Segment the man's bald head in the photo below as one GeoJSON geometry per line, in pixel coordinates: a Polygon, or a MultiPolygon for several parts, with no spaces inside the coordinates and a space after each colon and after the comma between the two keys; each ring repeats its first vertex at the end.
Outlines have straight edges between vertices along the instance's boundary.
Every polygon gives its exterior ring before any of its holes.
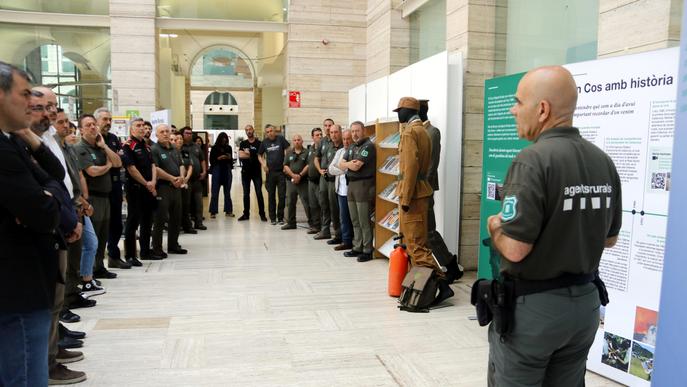
{"type": "Polygon", "coordinates": [[[529,72],[521,79],[515,96],[516,103],[511,109],[511,113],[515,116],[519,137],[531,140],[536,139],[542,131],[555,127],[571,126],[577,101],[577,87],[571,73],[561,66],[548,66],[535,69],[529,72]]]}
{"type": "Polygon", "coordinates": [[[297,134],[296,134],[292,136],[292,140],[295,149],[299,150],[303,148],[303,140],[301,135],[297,134]]]}

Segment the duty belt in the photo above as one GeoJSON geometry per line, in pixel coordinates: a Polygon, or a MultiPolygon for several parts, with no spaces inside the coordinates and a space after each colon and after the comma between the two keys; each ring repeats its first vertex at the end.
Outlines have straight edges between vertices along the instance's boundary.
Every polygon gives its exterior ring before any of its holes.
{"type": "MultiPolygon", "coordinates": [[[[515,284],[514,290],[515,294],[514,295],[515,297],[533,294],[556,289],[579,285],[583,285],[594,281],[596,277],[594,273],[582,274],[574,274],[566,273],[556,278],[547,280],[525,280],[514,278],[510,278],[515,284]]],[[[505,278],[511,277],[504,273],[505,278]]]]}

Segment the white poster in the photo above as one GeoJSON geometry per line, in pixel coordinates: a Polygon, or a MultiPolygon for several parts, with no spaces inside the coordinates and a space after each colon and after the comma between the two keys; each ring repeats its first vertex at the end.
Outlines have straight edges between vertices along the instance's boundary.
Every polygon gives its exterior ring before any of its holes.
{"type": "Polygon", "coordinates": [[[158,125],[162,124],[171,125],[171,110],[165,109],[166,110],[157,111],[150,113],[150,122],[152,125],[152,130],[151,137],[152,141],[156,142],[157,140],[156,133],[156,129],[158,125]]]}
{"type": "Polygon", "coordinates": [[[653,369],[656,334],[658,328],[658,314],[669,198],[671,183],[672,155],[679,51],[678,47],[640,54],[566,65],[575,77],[579,93],[578,105],[573,124],[580,129],[582,136],[596,144],[613,159],[622,181],[623,211],[623,223],[617,246],[605,251],[600,264],[600,274],[606,284],[611,302],[601,309],[601,319],[595,342],[589,354],[587,365],[590,370],[631,386],[649,386],[653,369]]]}

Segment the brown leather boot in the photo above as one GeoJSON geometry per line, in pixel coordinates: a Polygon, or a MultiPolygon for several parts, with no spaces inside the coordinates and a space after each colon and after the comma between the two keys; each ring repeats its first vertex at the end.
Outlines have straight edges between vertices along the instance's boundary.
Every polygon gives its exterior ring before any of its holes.
{"type": "Polygon", "coordinates": [[[62,364],[66,364],[80,361],[84,359],[83,353],[79,351],[70,351],[62,348],[58,348],[58,352],[56,356],[56,362],[62,364]]]}
{"type": "Polygon", "coordinates": [[[61,364],[56,364],[49,372],[49,385],[65,385],[78,383],[86,380],[86,373],[79,371],[74,371],[70,370],[65,366],[61,364]]]}

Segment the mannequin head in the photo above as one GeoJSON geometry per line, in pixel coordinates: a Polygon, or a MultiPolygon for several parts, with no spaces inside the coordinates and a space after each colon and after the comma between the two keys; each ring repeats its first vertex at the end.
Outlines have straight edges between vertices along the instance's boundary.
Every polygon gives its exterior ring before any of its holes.
{"type": "Polygon", "coordinates": [[[400,123],[406,123],[414,116],[418,114],[418,111],[413,109],[407,108],[401,108],[397,110],[398,119],[400,123]]]}
{"type": "Polygon", "coordinates": [[[428,104],[429,100],[419,100],[420,104],[420,108],[418,113],[420,118],[423,122],[428,121],[428,115],[427,117],[428,109],[428,104]]]}
{"type": "Polygon", "coordinates": [[[397,109],[393,111],[397,113],[400,124],[401,123],[407,123],[413,116],[418,114],[420,107],[418,100],[412,97],[402,97],[399,101],[397,109]]]}

